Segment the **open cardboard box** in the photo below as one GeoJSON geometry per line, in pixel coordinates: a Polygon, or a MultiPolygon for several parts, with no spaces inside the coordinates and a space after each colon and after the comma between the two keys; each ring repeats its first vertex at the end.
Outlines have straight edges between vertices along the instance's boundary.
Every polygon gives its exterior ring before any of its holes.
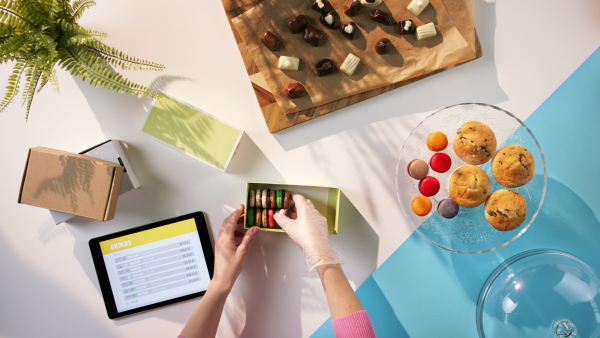
{"type": "MultiPolygon", "coordinates": [[[[120,141],[118,140],[109,140],[81,152],[80,154],[111,162],[111,163],[120,164],[124,167],[124,171],[121,183],[119,195],[121,195],[140,186],[139,182],[127,158],[120,141]]],[[[55,224],[59,224],[73,219],[76,215],[53,210],[49,210],[55,224]]]]}
{"type": "Polygon", "coordinates": [[[110,220],[114,217],[119,191],[124,170],[123,166],[83,155],[41,147],[30,148],[19,195],[18,203],[26,204],[104,221],[110,220]]]}
{"type": "MultiPolygon", "coordinates": [[[[308,199],[312,201],[315,207],[327,220],[329,234],[338,234],[339,211],[341,192],[339,188],[320,186],[297,185],[262,182],[247,182],[246,187],[246,209],[249,207],[248,198],[250,189],[269,189],[278,190],[283,189],[287,190],[291,193],[298,193],[304,196],[308,199]]],[[[281,232],[285,232],[277,224],[274,228],[260,226],[260,230],[264,231],[281,232]]],[[[244,223],[244,228],[249,230],[248,220],[245,216],[244,223]]],[[[295,217],[295,214],[288,214],[288,216],[295,217]]]]}

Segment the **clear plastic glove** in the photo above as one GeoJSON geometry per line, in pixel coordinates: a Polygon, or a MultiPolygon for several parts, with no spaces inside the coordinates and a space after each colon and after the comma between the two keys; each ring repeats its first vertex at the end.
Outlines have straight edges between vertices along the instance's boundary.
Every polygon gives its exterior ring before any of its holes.
{"type": "Polygon", "coordinates": [[[284,212],[279,212],[274,215],[274,219],[296,244],[303,250],[308,273],[313,272],[317,266],[327,264],[342,264],[343,261],[336,251],[332,248],[329,239],[328,227],[326,219],[316,210],[312,202],[301,195],[293,193],[292,198],[295,204],[297,211],[297,219],[291,219],[284,214],[284,212]]]}

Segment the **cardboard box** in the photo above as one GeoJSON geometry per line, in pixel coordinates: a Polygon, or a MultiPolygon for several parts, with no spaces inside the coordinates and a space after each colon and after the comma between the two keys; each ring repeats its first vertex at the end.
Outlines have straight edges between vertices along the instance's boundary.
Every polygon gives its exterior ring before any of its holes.
{"type": "Polygon", "coordinates": [[[161,94],[159,99],[155,99],[141,130],[143,134],[149,136],[167,146],[220,170],[225,171],[239,144],[244,131],[200,109],[161,94]]]}
{"type": "MultiPolygon", "coordinates": [[[[316,209],[327,219],[329,234],[338,234],[339,209],[341,196],[341,192],[339,188],[322,186],[317,186],[297,185],[273,183],[261,182],[247,182],[246,187],[246,210],[248,207],[248,197],[250,189],[275,189],[273,190],[285,189],[291,192],[301,194],[312,201],[316,209]]],[[[264,231],[283,232],[285,231],[277,226],[273,228],[268,228],[261,227],[260,230],[264,231]]],[[[244,228],[249,229],[246,217],[244,218],[244,228]]],[[[294,219],[296,215],[287,215],[294,219]]]]}
{"type": "MultiPolygon", "coordinates": [[[[91,148],[84,150],[80,154],[107,161],[115,164],[119,164],[124,167],[124,171],[120,188],[119,193],[121,195],[140,186],[139,182],[127,158],[120,141],[116,140],[108,140],[91,148]]],[[[53,210],[49,210],[55,224],[59,224],[73,219],[76,215],[53,210]]]]}
{"type": "Polygon", "coordinates": [[[120,165],[78,154],[40,147],[30,149],[24,173],[18,201],[19,203],[31,205],[104,221],[113,219],[124,169],[122,165],[120,165]]]}

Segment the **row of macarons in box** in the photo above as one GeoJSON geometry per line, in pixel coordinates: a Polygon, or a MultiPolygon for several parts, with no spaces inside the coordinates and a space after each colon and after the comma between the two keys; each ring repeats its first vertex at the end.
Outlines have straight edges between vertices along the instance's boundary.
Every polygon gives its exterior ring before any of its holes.
{"type": "Polygon", "coordinates": [[[282,232],[284,231],[277,223],[274,218],[275,213],[285,210],[285,215],[293,219],[296,218],[293,200],[293,194],[300,194],[311,201],[317,211],[326,218],[328,226],[328,230],[330,234],[337,234],[338,230],[338,221],[339,217],[341,192],[339,188],[323,186],[297,185],[262,182],[247,182],[246,187],[246,210],[244,224],[244,228],[248,229],[253,226],[258,226],[262,231],[282,232]]]}

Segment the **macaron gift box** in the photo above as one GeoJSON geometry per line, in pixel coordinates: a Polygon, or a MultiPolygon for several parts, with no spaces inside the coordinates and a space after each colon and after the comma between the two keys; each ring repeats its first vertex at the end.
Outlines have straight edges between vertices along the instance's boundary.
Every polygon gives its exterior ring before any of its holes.
{"type": "MultiPolygon", "coordinates": [[[[339,188],[320,186],[297,185],[262,182],[247,182],[245,198],[246,202],[245,208],[246,208],[244,223],[244,228],[248,229],[252,226],[257,225],[254,219],[257,213],[268,212],[272,209],[271,214],[281,209],[276,207],[272,208],[264,208],[250,202],[250,194],[251,190],[257,191],[257,189],[263,190],[268,189],[273,190],[274,192],[287,190],[290,194],[295,193],[301,194],[311,201],[315,207],[327,220],[329,234],[338,234],[338,229],[339,211],[341,192],[339,188]],[[256,206],[253,208],[249,207],[252,205],[256,206]]],[[[285,232],[278,225],[270,223],[272,226],[260,224],[260,230],[264,231],[281,232],[285,232]]],[[[293,207],[293,203],[290,196],[289,198],[290,202],[288,207],[287,216],[294,219],[297,215],[292,211],[293,207]]]]}

